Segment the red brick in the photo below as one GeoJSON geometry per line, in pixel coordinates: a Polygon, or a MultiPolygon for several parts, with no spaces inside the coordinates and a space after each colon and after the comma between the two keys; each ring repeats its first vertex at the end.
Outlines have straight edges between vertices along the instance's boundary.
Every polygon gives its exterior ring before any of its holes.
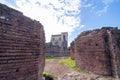
{"type": "Polygon", "coordinates": [[[119,59],[120,55],[120,30],[116,28],[110,27],[106,28],[108,27],[104,27],[101,29],[99,29],[87,31],[81,33],[71,44],[70,50],[71,58],[75,59],[76,62],[76,66],[80,68],[82,68],[94,73],[100,74],[113,76],[117,78],[120,77],[120,57],[119,59]]]}
{"type": "Polygon", "coordinates": [[[20,12],[11,8],[8,7],[2,4],[0,4],[0,17],[3,16],[6,18],[4,19],[0,18],[0,80],[41,80],[42,74],[44,68],[45,62],[44,58],[45,50],[45,37],[44,30],[42,24],[37,21],[31,19],[25,16],[20,12]]]}

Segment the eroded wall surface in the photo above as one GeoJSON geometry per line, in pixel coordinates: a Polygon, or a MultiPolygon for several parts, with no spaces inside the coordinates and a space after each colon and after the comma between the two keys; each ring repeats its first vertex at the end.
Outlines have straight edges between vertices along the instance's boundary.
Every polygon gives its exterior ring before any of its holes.
{"type": "Polygon", "coordinates": [[[29,18],[25,16],[20,12],[8,7],[4,5],[0,4],[0,80],[42,80],[41,77],[42,77],[41,75],[44,69],[44,62],[45,44],[45,40],[43,27],[38,21],[32,20],[29,18]]]}
{"type": "Polygon", "coordinates": [[[75,61],[76,61],[76,65],[77,67],[85,69],[91,72],[99,74],[108,75],[116,77],[120,77],[120,57],[119,59],[120,53],[120,30],[116,28],[108,27],[109,28],[103,27],[102,29],[98,29],[89,31],[86,31],[82,33],[75,39],[74,44],[73,46],[71,43],[71,53],[71,57],[74,57],[75,61]],[[73,56],[72,55],[74,54],[74,56],[73,56]]]}
{"type": "Polygon", "coordinates": [[[70,47],[70,55],[71,59],[73,59],[74,61],[75,57],[75,46],[74,42],[75,41],[71,42],[70,47]]]}

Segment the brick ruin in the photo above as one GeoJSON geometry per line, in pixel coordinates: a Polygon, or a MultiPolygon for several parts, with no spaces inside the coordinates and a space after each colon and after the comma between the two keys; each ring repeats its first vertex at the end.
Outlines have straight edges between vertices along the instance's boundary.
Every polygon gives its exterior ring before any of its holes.
{"type": "Polygon", "coordinates": [[[76,66],[80,68],[86,69],[87,71],[99,74],[112,76],[118,78],[120,78],[120,30],[116,28],[110,27],[102,27],[104,28],[92,30],[83,32],[71,43],[70,52],[72,58],[75,59],[76,63],[76,66]]]}
{"type": "Polygon", "coordinates": [[[71,59],[73,59],[74,61],[75,57],[75,51],[74,42],[75,41],[71,42],[70,47],[70,55],[71,59]]]}
{"type": "Polygon", "coordinates": [[[44,69],[44,64],[45,64],[44,60],[45,46],[45,40],[43,27],[38,21],[32,20],[29,18],[25,16],[20,12],[6,6],[2,4],[0,4],[0,80],[41,80],[42,76],[41,75],[44,69]]]}

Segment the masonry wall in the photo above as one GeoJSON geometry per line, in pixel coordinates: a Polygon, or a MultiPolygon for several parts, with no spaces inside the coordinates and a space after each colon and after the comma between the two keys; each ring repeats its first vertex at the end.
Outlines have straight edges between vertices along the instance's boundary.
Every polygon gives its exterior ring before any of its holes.
{"type": "Polygon", "coordinates": [[[70,47],[70,55],[71,59],[73,59],[74,61],[75,57],[75,46],[74,42],[75,41],[71,42],[70,47]]]}
{"type": "Polygon", "coordinates": [[[45,51],[46,54],[44,55],[49,56],[62,57],[69,56],[70,53],[68,49],[62,50],[60,49],[62,48],[57,45],[52,45],[50,41],[49,43],[46,43],[46,53],[45,51]]]}
{"type": "MultiPolygon", "coordinates": [[[[116,77],[120,77],[120,68],[119,70],[120,64],[120,58],[119,60],[120,52],[120,45],[119,47],[120,41],[120,30],[116,29],[117,28],[113,28],[109,27],[111,28],[105,28],[99,29],[88,31],[82,33],[75,39],[74,43],[74,47],[71,47],[71,51],[73,51],[69,54],[72,54],[71,57],[74,54],[74,58],[76,62],[76,66],[80,68],[82,68],[94,73],[105,75],[108,75],[116,77]]],[[[73,46],[72,44],[71,46],[73,46]]]]}
{"type": "Polygon", "coordinates": [[[10,8],[4,5],[0,4],[0,80],[42,80],[41,77],[42,77],[41,75],[44,69],[44,62],[45,44],[45,40],[43,27],[38,21],[32,20],[29,18],[25,16],[20,12],[10,8]]]}
{"type": "Polygon", "coordinates": [[[111,57],[111,59],[112,73],[114,77],[119,78],[120,78],[120,30],[114,30],[110,31],[107,31],[109,40],[109,46],[108,44],[109,48],[111,57]]]}

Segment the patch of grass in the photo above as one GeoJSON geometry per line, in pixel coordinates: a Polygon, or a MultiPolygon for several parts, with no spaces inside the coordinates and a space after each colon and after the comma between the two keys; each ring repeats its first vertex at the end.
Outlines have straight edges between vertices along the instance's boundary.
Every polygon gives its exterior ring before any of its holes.
{"type": "Polygon", "coordinates": [[[53,80],[53,78],[51,74],[47,72],[43,72],[43,74],[42,74],[45,79],[46,80],[53,80]]]}
{"type": "Polygon", "coordinates": [[[45,57],[45,61],[47,62],[55,59],[58,57],[45,57]]]}
{"type": "Polygon", "coordinates": [[[60,64],[68,67],[69,68],[79,72],[87,72],[83,69],[77,68],[76,65],[75,61],[70,58],[65,58],[67,59],[64,59],[58,62],[60,63],[60,64]]]}

